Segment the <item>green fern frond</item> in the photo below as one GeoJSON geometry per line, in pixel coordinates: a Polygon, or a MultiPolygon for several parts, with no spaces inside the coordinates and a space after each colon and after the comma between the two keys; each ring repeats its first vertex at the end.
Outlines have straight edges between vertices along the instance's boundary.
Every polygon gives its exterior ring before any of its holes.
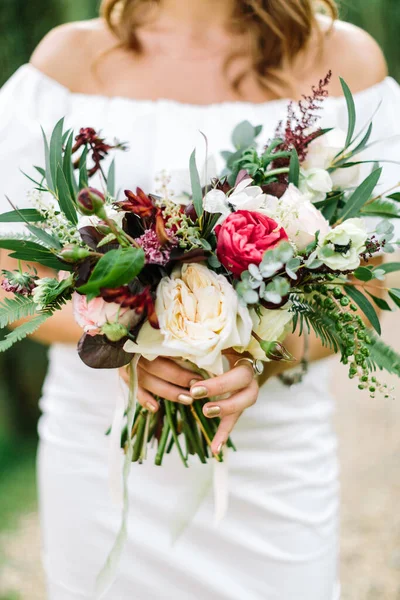
{"type": "Polygon", "coordinates": [[[0,343],[0,353],[6,351],[10,348],[16,343],[27,337],[35,332],[47,319],[51,317],[52,313],[50,312],[45,312],[40,314],[39,314],[28,321],[24,323],[8,334],[6,336],[0,343]]]}
{"type": "Polygon", "coordinates": [[[37,307],[32,297],[24,296],[16,296],[12,299],[8,298],[4,299],[4,301],[0,303],[0,327],[1,329],[18,320],[32,316],[37,312],[37,307]]]}
{"type": "Polygon", "coordinates": [[[37,237],[29,233],[20,232],[20,233],[13,232],[11,233],[4,233],[0,234],[0,241],[5,240],[25,241],[29,242],[33,242],[37,244],[42,245],[45,247],[37,237]]]}
{"type": "Polygon", "coordinates": [[[368,360],[371,369],[377,370],[375,369],[386,370],[388,373],[395,374],[400,377],[400,355],[394,349],[389,346],[377,335],[371,330],[368,332],[372,342],[369,347],[370,353],[368,360]]]}
{"type": "Polygon", "coordinates": [[[313,302],[307,302],[296,297],[292,302],[291,310],[294,314],[293,323],[293,332],[299,329],[299,335],[302,335],[305,330],[309,333],[313,330],[315,334],[320,340],[323,346],[330,348],[335,352],[341,351],[343,345],[340,338],[337,333],[334,320],[331,312],[329,313],[320,306],[318,306],[313,302]]]}

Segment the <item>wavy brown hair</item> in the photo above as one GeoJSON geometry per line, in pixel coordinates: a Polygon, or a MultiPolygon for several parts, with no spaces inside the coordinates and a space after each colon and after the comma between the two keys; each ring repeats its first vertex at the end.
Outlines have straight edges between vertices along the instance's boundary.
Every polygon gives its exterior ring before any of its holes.
{"type": "MultiPolygon", "coordinates": [[[[322,8],[333,20],[337,17],[336,0],[237,0],[231,25],[238,31],[246,34],[250,43],[251,58],[253,69],[259,84],[264,88],[279,94],[288,82],[282,75],[283,67],[292,65],[297,56],[306,49],[313,36],[320,31],[316,16],[318,8],[322,8]]],[[[120,41],[120,46],[138,53],[143,51],[136,29],[143,24],[146,13],[145,9],[159,4],[159,0],[101,0],[101,14],[112,31],[120,41]]],[[[231,82],[237,91],[244,75],[238,76],[231,82]]],[[[232,55],[227,60],[227,67],[237,54],[232,55]]]]}

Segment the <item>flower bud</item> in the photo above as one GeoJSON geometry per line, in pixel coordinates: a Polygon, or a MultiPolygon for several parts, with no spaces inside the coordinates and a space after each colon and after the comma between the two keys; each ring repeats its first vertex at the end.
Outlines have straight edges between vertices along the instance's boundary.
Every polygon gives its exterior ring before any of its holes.
{"type": "Polygon", "coordinates": [[[295,359],[280,342],[272,341],[274,342],[268,342],[264,340],[260,342],[261,349],[265,352],[267,358],[273,361],[292,361],[295,359]]]}
{"type": "Polygon", "coordinates": [[[185,208],[185,215],[190,218],[193,222],[196,222],[197,218],[197,214],[193,203],[189,203],[185,208]]]}
{"type": "Polygon", "coordinates": [[[95,215],[102,219],[106,218],[106,215],[104,207],[105,201],[105,197],[103,193],[99,191],[94,188],[89,187],[81,190],[77,198],[78,208],[82,215],[89,216],[95,215]]]}
{"type": "Polygon", "coordinates": [[[76,246],[70,245],[62,249],[58,255],[59,258],[65,262],[69,263],[73,263],[78,262],[85,259],[89,257],[91,253],[87,249],[76,246]]]}
{"type": "Polygon", "coordinates": [[[113,342],[117,342],[127,336],[128,332],[127,328],[122,324],[117,322],[111,323],[108,322],[103,325],[101,329],[101,333],[106,336],[109,341],[113,342]]]}

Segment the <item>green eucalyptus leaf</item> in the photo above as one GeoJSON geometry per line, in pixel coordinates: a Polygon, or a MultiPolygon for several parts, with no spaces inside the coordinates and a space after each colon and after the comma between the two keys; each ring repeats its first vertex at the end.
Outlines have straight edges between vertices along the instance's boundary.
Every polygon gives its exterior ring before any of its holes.
{"type": "Polygon", "coordinates": [[[49,155],[51,176],[53,184],[58,183],[58,171],[62,166],[62,153],[63,141],[62,143],[63,136],[64,118],[59,120],[54,129],[50,140],[49,155]]]}
{"type": "Polygon", "coordinates": [[[71,194],[70,189],[67,182],[63,170],[59,164],[57,172],[57,187],[58,193],[57,197],[60,208],[70,223],[76,226],[78,222],[78,218],[74,200],[71,194]]]}
{"type": "Polygon", "coordinates": [[[254,142],[256,136],[256,132],[254,127],[246,120],[237,125],[233,132],[232,137],[232,141],[235,148],[239,150],[251,146],[254,142]]]}
{"type": "Polygon", "coordinates": [[[52,174],[50,166],[50,151],[48,141],[45,133],[42,127],[41,129],[43,138],[45,155],[45,173],[47,186],[51,191],[55,192],[55,185],[52,178],[52,174]]]}
{"type": "Polygon", "coordinates": [[[69,135],[64,153],[63,164],[63,170],[66,180],[68,184],[71,196],[75,198],[79,190],[78,185],[76,181],[75,176],[73,165],[72,153],[72,149],[74,141],[74,132],[72,131],[69,135]]]}
{"type": "Polygon", "coordinates": [[[112,198],[115,198],[116,190],[116,182],[115,163],[115,159],[113,159],[110,165],[107,177],[107,190],[109,194],[112,198]]]}
{"type": "Polygon", "coordinates": [[[388,196],[386,197],[390,199],[391,199],[397,202],[400,202],[400,192],[397,192],[392,194],[388,196]]]}
{"type": "Polygon", "coordinates": [[[61,242],[57,238],[43,230],[35,226],[31,225],[26,225],[27,229],[43,243],[46,247],[53,249],[57,249],[57,250],[62,248],[61,242]]]}
{"type": "Polygon", "coordinates": [[[354,277],[362,281],[367,282],[375,278],[374,277],[374,276],[371,268],[365,267],[358,267],[355,271],[354,273],[354,277]]]}
{"type": "Polygon", "coordinates": [[[400,262],[388,262],[390,263],[385,263],[376,267],[374,270],[382,270],[386,274],[398,271],[400,271],[400,262]]]}

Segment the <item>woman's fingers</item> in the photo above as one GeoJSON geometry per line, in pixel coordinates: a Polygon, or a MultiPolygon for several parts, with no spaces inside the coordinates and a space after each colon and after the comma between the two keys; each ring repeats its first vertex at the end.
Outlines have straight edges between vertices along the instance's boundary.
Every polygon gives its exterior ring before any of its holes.
{"type": "Polygon", "coordinates": [[[218,417],[222,419],[226,417],[237,413],[241,414],[245,410],[256,403],[258,397],[259,387],[254,379],[250,385],[250,386],[238,392],[227,399],[219,400],[205,404],[203,408],[203,412],[206,417],[211,418],[218,417]]]}
{"type": "MultiPolygon", "coordinates": [[[[145,390],[156,396],[158,396],[164,399],[188,405],[192,404],[193,399],[190,395],[188,389],[176,386],[163,379],[161,379],[139,367],[138,370],[138,381],[140,386],[145,390]]],[[[164,373],[162,373],[162,374],[164,378],[164,373]]]]}
{"type": "Polygon", "coordinates": [[[217,431],[211,445],[212,452],[215,454],[219,454],[221,452],[222,448],[227,442],[235,426],[241,415],[241,413],[235,413],[222,418],[217,431]]]}
{"type": "Polygon", "coordinates": [[[194,399],[200,399],[209,397],[220,396],[238,391],[250,386],[254,379],[254,373],[249,363],[249,366],[241,365],[229,371],[224,374],[192,385],[190,391],[191,394],[194,399]]]}
{"type": "Polygon", "coordinates": [[[149,411],[153,413],[157,412],[159,408],[159,404],[151,394],[141,387],[139,385],[138,389],[137,396],[138,403],[144,408],[149,411]]]}
{"type": "Polygon", "coordinates": [[[178,365],[172,360],[165,358],[158,358],[153,361],[149,361],[142,357],[139,363],[140,368],[155,376],[167,381],[180,387],[189,389],[195,381],[201,381],[202,377],[178,365]]]}

